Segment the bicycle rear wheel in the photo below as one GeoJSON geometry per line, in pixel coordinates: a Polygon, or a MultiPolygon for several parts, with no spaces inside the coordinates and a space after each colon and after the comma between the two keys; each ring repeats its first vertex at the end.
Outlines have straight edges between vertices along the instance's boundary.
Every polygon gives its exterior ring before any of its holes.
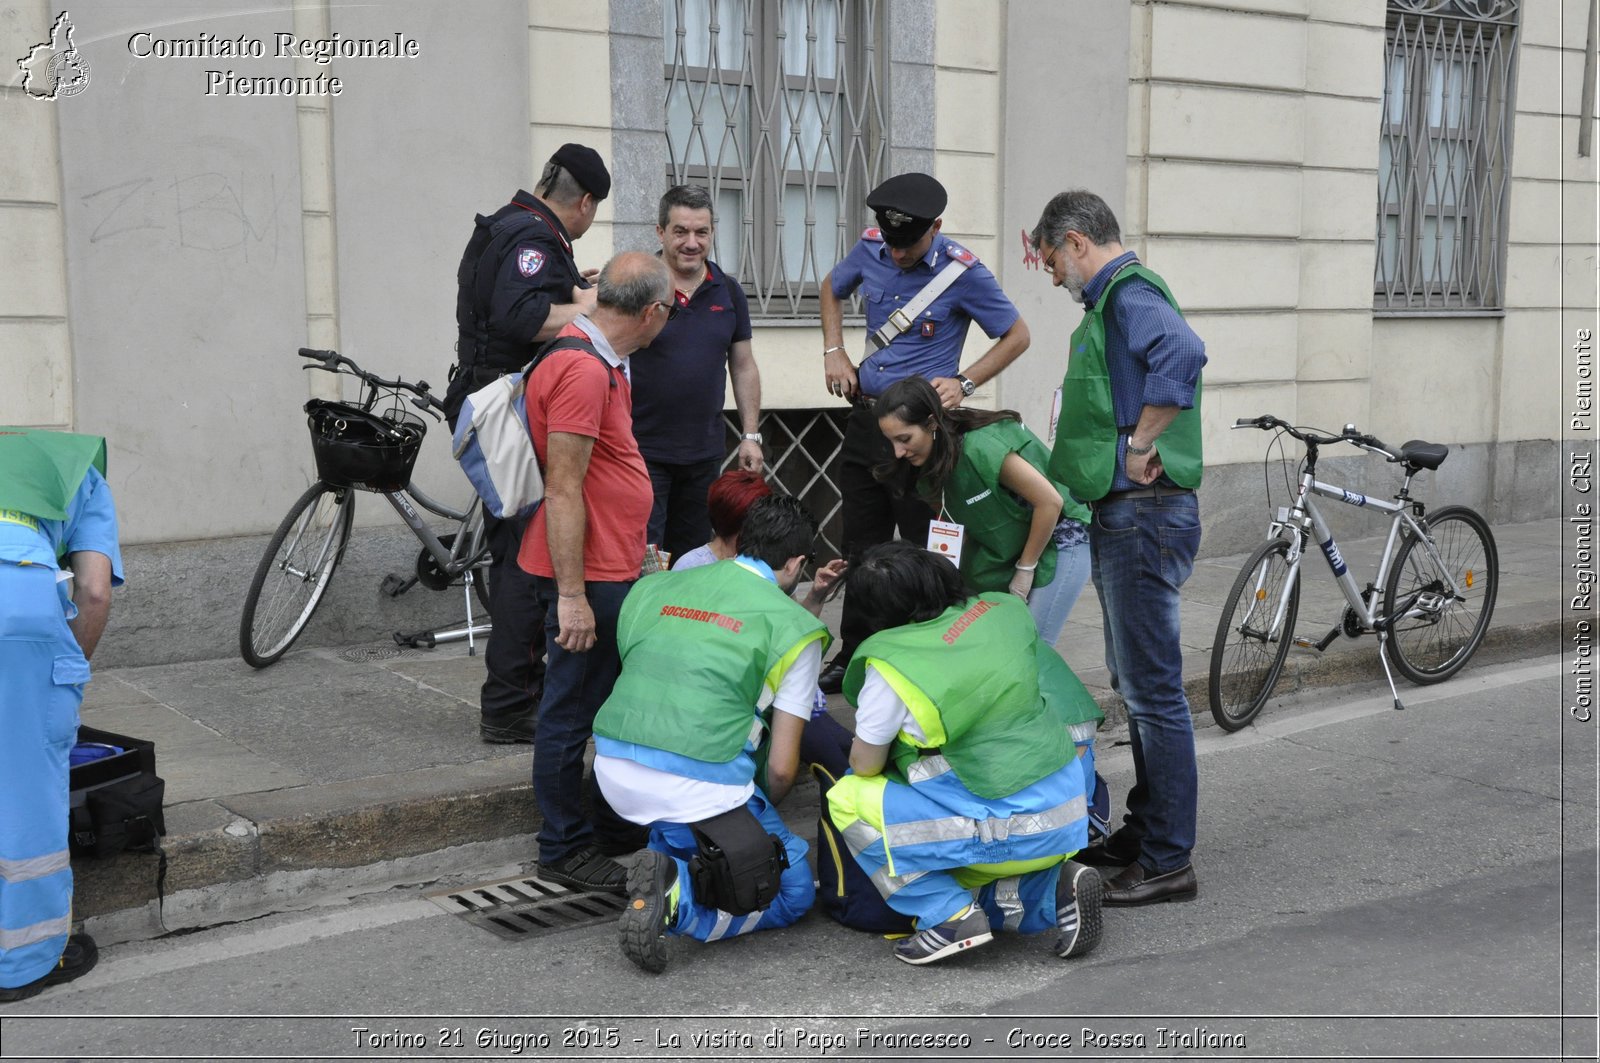
{"type": "Polygon", "coordinates": [[[1296,573],[1290,572],[1287,541],[1274,539],[1257,548],[1236,577],[1217,628],[1212,650],[1209,683],[1209,703],[1214,720],[1225,730],[1238,731],[1258,716],[1280,675],[1295,631],[1300,589],[1296,573]],[[1275,628],[1273,622],[1286,595],[1282,618],[1275,628]]]}
{"type": "Polygon", "coordinates": [[[1438,564],[1417,536],[1407,538],[1399,550],[1385,588],[1384,613],[1390,624],[1385,649],[1393,666],[1415,684],[1430,684],[1446,680],[1465,666],[1481,644],[1492,616],[1498,589],[1498,555],[1492,532],[1483,517],[1466,507],[1446,507],[1428,516],[1423,527],[1438,556],[1438,564]]]}
{"type": "Polygon", "coordinates": [[[299,498],[274,532],[247,593],[238,637],[242,659],[256,668],[263,668],[277,661],[301,634],[319,603],[343,554],[350,533],[354,507],[354,491],[317,481],[299,498]]]}

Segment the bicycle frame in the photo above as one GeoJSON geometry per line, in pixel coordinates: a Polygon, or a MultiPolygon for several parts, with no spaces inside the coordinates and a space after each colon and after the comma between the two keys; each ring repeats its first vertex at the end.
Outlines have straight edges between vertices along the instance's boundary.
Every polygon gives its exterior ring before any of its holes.
{"type": "Polygon", "coordinates": [[[386,498],[447,576],[465,575],[467,582],[473,581],[469,565],[483,551],[484,527],[481,500],[475,497],[465,510],[456,510],[434,499],[412,482],[405,489],[380,493],[386,498]],[[412,501],[438,516],[462,523],[465,531],[447,548],[427,526],[412,501]]]}
{"type": "MultiPolygon", "coordinates": [[[[1377,589],[1384,586],[1402,534],[1415,535],[1439,573],[1449,584],[1451,594],[1459,596],[1460,590],[1412,512],[1420,506],[1408,497],[1411,478],[1408,474],[1394,501],[1374,498],[1314,478],[1314,453],[1302,476],[1294,505],[1280,510],[1268,533],[1274,538],[1288,531],[1290,576],[1274,612],[1269,631],[1280,632],[1291,589],[1298,578],[1308,532],[1314,537],[1347,604],[1366,630],[1376,630],[1397,618],[1383,617],[1377,589]],[[1385,545],[1373,580],[1365,597],[1345,562],[1332,533],[1315,500],[1316,495],[1360,508],[1373,508],[1392,516],[1385,545]]],[[[1404,615],[1414,615],[1411,602],[1404,615]]]]}

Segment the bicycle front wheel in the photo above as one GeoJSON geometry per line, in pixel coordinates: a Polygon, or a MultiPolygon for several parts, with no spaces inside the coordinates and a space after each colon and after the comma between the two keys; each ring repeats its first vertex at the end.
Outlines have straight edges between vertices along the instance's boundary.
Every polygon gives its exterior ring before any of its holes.
{"type": "Polygon", "coordinates": [[[1385,588],[1384,615],[1389,626],[1385,647],[1390,661],[1401,674],[1418,685],[1444,681],[1464,667],[1482,643],[1491,619],[1498,591],[1498,554],[1489,524],[1471,508],[1447,506],[1428,516],[1423,525],[1432,552],[1421,539],[1411,535],[1400,548],[1385,588]]]}
{"type": "Polygon", "coordinates": [[[1288,561],[1288,542],[1275,539],[1262,545],[1252,554],[1234,581],[1213,642],[1209,681],[1210,710],[1218,725],[1231,732],[1245,727],[1259,714],[1281,673],[1293,636],[1299,601],[1299,582],[1288,561]]]}
{"type": "Polygon", "coordinates": [[[241,657],[254,668],[263,668],[275,662],[289,649],[311,619],[343,555],[350,532],[354,507],[354,492],[318,481],[299,498],[274,532],[249,588],[240,624],[239,639],[241,657]]]}

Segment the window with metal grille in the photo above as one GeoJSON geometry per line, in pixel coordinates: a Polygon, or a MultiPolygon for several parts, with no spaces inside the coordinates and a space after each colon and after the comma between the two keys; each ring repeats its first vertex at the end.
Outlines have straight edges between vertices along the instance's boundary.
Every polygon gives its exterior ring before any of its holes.
{"type": "Polygon", "coordinates": [[[715,259],[745,287],[753,316],[764,318],[816,318],[818,284],[855,241],[864,224],[866,193],[881,179],[887,156],[880,48],[883,0],[664,0],[665,129],[671,183],[704,183],[713,193],[717,217],[715,259]]]}
{"type": "Polygon", "coordinates": [[[1379,311],[1490,311],[1502,305],[1520,0],[1389,0],[1380,142],[1374,306],[1379,311]]]}
{"type": "MultiPolygon", "coordinates": [[[[763,434],[767,476],[775,489],[800,499],[819,520],[818,563],[842,556],[842,502],[836,480],[848,410],[833,408],[829,409],[768,410],[761,415],[760,430],[763,434]]],[[[723,414],[728,455],[722,467],[730,468],[737,459],[737,447],[743,431],[736,414],[723,414]]]]}

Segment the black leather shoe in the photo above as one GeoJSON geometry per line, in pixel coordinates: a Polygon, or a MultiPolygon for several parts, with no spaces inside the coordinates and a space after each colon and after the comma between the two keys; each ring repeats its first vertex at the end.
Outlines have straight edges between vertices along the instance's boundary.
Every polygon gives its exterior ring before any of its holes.
{"type": "Polygon", "coordinates": [[[1119,833],[1114,833],[1101,841],[1078,852],[1072,859],[1082,864],[1098,868],[1123,868],[1137,861],[1140,849],[1139,841],[1129,839],[1119,833]]]}
{"type": "Polygon", "coordinates": [[[480,717],[480,736],[485,743],[494,744],[530,743],[534,742],[536,707],[521,714],[504,717],[480,717]]]}
{"type": "Polygon", "coordinates": [[[1197,879],[1191,863],[1171,872],[1151,876],[1140,863],[1134,862],[1107,882],[1102,901],[1103,905],[1113,907],[1132,907],[1172,901],[1190,901],[1198,896],[1197,879]]]}
{"type": "Polygon", "coordinates": [[[820,674],[818,681],[818,687],[825,694],[831,695],[841,693],[842,687],[848,664],[848,660],[842,660],[837,657],[820,674]]]}

